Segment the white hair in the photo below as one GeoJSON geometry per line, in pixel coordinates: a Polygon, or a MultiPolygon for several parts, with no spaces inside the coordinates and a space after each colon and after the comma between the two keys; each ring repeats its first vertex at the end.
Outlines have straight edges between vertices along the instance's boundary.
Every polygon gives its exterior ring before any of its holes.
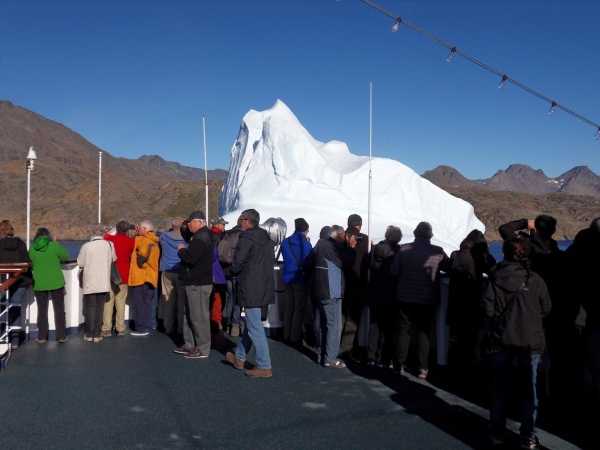
{"type": "Polygon", "coordinates": [[[148,231],[153,231],[154,227],[152,222],[148,220],[143,220],[145,221],[140,222],[140,228],[144,228],[148,231]]]}
{"type": "Polygon", "coordinates": [[[333,225],[330,230],[329,235],[332,239],[337,239],[340,233],[343,232],[344,232],[344,228],[341,226],[337,225],[333,225]]]}

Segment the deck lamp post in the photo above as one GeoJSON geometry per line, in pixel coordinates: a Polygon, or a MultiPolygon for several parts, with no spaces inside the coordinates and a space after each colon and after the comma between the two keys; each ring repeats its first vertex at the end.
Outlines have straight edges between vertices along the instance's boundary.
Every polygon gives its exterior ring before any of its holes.
{"type": "Polygon", "coordinates": [[[27,249],[29,249],[30,239],[30,185],[31,173],[34,169],[34,162],[37,158],[35,149],[34,147],[30,147],[26,160],[27,180],[27,234],[26,239],[27,249]]]}
{"type": "Polygon", "coordinates": [[[99,177],[98,198],[98,223],[101,223],[101,198],[102,178],[102,151],[99,151],[99,177]]]}

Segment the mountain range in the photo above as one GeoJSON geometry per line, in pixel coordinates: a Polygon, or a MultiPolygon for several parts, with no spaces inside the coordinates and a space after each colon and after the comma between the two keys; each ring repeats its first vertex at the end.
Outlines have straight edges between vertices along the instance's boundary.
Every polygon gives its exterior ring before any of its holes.
{"type": "MultiPolygon", "coordinates": [[[[66,126],[6,101],[0,101],[0,219],[11,219],[18,235],[24,238],[26,233],[27,178],[24,161],[30,146],[36,147],[38,160],[31,175],[31,231],[33,235],[38,227],[47,227],[61,239],[88,239],[88,224],[98,221],[98,152],[102,150],[102,222],[110,225],[123,218],[133,222],[150,218],[158,226],[168,226],[169,218],[185,215],[196,209],[205,210],[204,171],[167,161],[156,155],[145,155],[137,159],[120,158],[100,149],[66,126]]],[[[425,173],[423,177],[455,196],[472,203],[477,217],[486,225],[486,238],[494,240],[500,239],[497,229],[502,223],[519,218],[532,218],[541,213],[552,213],[558,220],[557,239],[571,239],[594,218],[600,216],[600,178],[586,167],[576,167],[557,177],[547,177],[542,170],[535,170],[528,166],[515,164],[486,180],[469,180],[452,167],[440,166],[425,173]]],[[[209,217],[216,217],[227,170],[208,170],[209,186],[209,217]]]]}
{"type": "Polygon", "coordinates": [[[527,165],[513,164],[505,170],[500,170],[490,178],[486,179],[470,180],[466,178],[457,170],[448,166],[439,166],[432,170],[426,172],[421,176],[439,187],[472,188],[496,191],[509,191],[536,194],[562,193],[567,194],[593,196],[600,196],[600,177],[593,172],[586,166],[577,166],[556,177],[547,177],[541,169],[536,170],[527,165]]]}

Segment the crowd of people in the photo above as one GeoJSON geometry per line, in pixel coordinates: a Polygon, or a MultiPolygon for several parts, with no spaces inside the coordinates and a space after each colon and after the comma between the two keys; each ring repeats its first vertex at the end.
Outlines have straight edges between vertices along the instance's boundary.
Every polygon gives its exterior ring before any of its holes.
{"type": "MultiPolygon", "coordinates": [[[[356,214],[349,215],[346,228],[336,224],[322,228],[313,247],[305,218],[294,220],[294,232],[281,242],[283,294],[279,301],[284,341],[294,347],[315,347],[318,363],[327,368],[344,369],[349,361],[360,361],[373,368],[389,368],[399,375],[411,370],[422,380],[429,376],[430,331],[440,303],[440,280],[445,273],[450,279],[446,322],[450,330],[449,365],[465,372],[489,354],[492,370],[491,405],[491,439],[494,444],[503,444],[506,421],[507,378],[514,362],[519,366],[522,404],[521,447],[534,448],[538,443],[535,426],[538,404],[536,391],[537,373],[541,358],[551,359],[551,385],[580,389],[585,385],[597,384],[600,371],[600,313],[595,284],[600,272],[600,218],[593,220],[589,228],[579,232],[569,249],[561,251],[553,238],[557,221],[550,215],[512,221],[501,226],[503,260],[497,263],[481,230],[472,230],[450,256],[431,242],[434,233],[430,223],[421,221],[413,231],[414,242],[402,243],[403,234],[399,226],[388,226],[384,240],[375,244],[362,231],[362,218],[356,214]],[[365,305],[369,310],[367,346],[360,346],[357,333],[365,305]],[[416,342],[411,360],[411,342],[416,342]]],[[[78,257],[85,323],[84,340],[91,342],[125,334],[125,305],[128,294],[132,298],[133,337],[145,337],[156,327],[181,340],[174,352],[192,360],[209,357],[212,335],[222,332],[239,337],[235,351],[225,354],[231,365],[254,378],[272,377],[271,359],[263,325],[269,306],[275,302],[275,243],[260,225],[260,214],[254,209],[242,211],[234,228],[220,216],[208,223],[203,211],[194,211],[187,219],[173,218],[170,229],[155,233],[151,220],[134,225],[120,221],[110,233],[100,223],[90,227],[91,240],[83,245],[78,257]],[[256,347],[255,366],[245,363],[250,347],[256,347]]],[[[37,230],[29,252],[6,219],[0,226],[0,262],[31,262],[32,269],[9,288],[10,303],[19,304],[27,288],[33,284],[38,309],[36,342],[43,344],[48,340],[48,301],[53,300],[57,341],[67,343],[64,303],[64,278],[60,267],[68,258],[68,252],[45,227],[37,230]]],[[[17,331],[9,337],[15,349],[22,338],[17,331]]],[[[19,308],[12,308],[12,324],[19,324],[19,308]]]]}

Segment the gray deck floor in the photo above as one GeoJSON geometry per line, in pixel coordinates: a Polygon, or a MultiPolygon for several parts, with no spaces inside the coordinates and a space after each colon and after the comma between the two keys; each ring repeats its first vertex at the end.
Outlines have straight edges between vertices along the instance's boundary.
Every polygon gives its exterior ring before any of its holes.
{"type": "MultiPolygon", "coordinates": [[[[310,359],[310,349],[303,353],[277,341],[269,340],[274,376],[270,379],[250,379],[227,364],[223,355],[238,339],[219,335],[207,360],[189,360],[170,352],[175,347],[167,336],[156,332],[147,337],[112,337],[99,343],[84,342],[82,333],[71,335],[67,344],[61,345],[52,340],[43,346],[30,341],[14,352],[5,370],[0,373],[0,396],[4,411],[0,427],[0,449],[136,449],[184,449],[188,448],[229,449],[263,448],[276,449],[319,449],[323,448],[382,449],[402,448],[419,449],[443,448],[448,449],[489,448],[486,410],[414,377],[394,375],[389,371],[367,369],[357,364],[349,370],[323,369],[310,359]]],[[[539,434],[545,448],[579,448],[545,431],[539,434]]]]}

